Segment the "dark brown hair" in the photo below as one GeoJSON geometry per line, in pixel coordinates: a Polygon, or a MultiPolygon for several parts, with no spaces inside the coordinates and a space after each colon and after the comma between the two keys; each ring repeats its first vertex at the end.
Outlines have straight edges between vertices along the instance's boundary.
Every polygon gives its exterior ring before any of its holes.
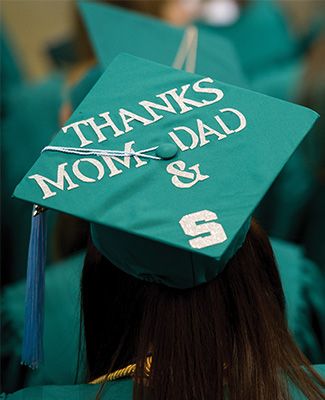
{"type": "Polygon", "coordinates": [[[82,282],[82,299],[89,378],[92,379],[133,363],[137,364],[134,380],[134,399],[150,398],[156,400],[222,400],[226,398],[230,400],[290,400],[289,387],[293,383],[310,400],[323,399],[319,386],[322,381],[296,346],[288,331],[285,315],[285,302],[280,280],[270,244],[265,235],[254,222],[243,245],[219,276],[209,283],[187,290],[176,290],[156,284],[143,282],[124,273],[116,268],[91,245],[85,261],[82,282]],[[152,354],[152,364],[149,377],[145,375],[144,364],[148,353],[152,354]]]}
{"type": "Polygon", "coordinates": [[[118,0],[101,0],[101,2],[105,3],[135,11],[157,17],[161,17],[164,8],[168,2],[172,2],[176,0],[118,0]]]}
{"type": "Polygon", "coordinates": [[[53,258],[56,262],[64,259],[70,256],[76,252],[86,249],[89,235],[89,223],[83,220],[60,212],[57,216],[54,227],[54,230],[52,248],[53,258]]]}

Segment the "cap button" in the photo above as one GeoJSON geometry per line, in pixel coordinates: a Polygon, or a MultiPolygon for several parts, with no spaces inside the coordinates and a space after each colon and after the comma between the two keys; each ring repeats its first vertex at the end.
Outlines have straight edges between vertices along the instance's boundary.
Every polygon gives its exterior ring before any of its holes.
{"type": "Polygon", "coordinates": [[[170,159],[176,156],[178,149],[176,145],[172,143],[164,143],[160,145],[159,146],[156,151],[156,155],[161,158],[164,159],[170,159]]]}

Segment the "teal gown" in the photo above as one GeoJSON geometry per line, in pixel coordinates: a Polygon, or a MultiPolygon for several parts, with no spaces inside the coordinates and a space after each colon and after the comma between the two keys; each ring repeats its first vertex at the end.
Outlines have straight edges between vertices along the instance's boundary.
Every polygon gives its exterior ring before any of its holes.
{"type": "MultiPolygon", "coordinates": [[[[59,128],[59,111],[61,104],[61,91],[63,83],[63,76],[58,74],[51,76],[40,82],[31,84],[24,83],[16,86],[6,96],[5,114],[1,122],[1,156],[2,168],[1,191],[2,237],[5,253],[3,257],[7,266],[3,271],[3,277],[4,283],[16,281],[23,278],[26,272],[28,244],[32,206],[12,198],[13,190],[38,157],[43,147],[47,145],[52,135],[56,133],[59,128]]],[[[53,212],[50,220],[53,221],[53,212]]]]}
{"type": "MultiPolygon", "coordinates": [[[[53,386],[33,387],[27,388],[10,395],[0,395],[0,400],[88,400],[95,399],[97,393],[101,385],[97,385],[83,384],[84,385],[62,386],[53,386]]],[[[132,392],[133,384],[131,379],[121,379],[119,380],[107,383],[103,392],[101,399],[104,400],[132,400],[132,392]]],[[[292,386],[290,392],[293,400],[309,400],[296,388],[292,386]]],[[[320,365],[315,367],[318,373],[325,377],[325,365],[320,365]]]]}
{"type": "MultiPolygon", "coordinates": [[[[23,386],[48,385],[56,384],[67,385],[75,383],[77,364],[79,365],[79,375],[76,382],[82,382],[84,367],[82,354],[78,361],[78,355],[80,324],[80,282],[84,253],[80,252],[67,259],[48,268],[46,275],[44,351],[45,355],[44,364],[34,371],[28,369],[23,386]]],[[[322,305],[322,294],[324,290],[317,266],[306,259],[298,246],[278,240],[271,240],[275,252],[286,299],[288,324],[297,344],[313,363],[320,363],[324,361],[322,355],[318,336],[312,328],[316,320],[320,326],[324,316],[324,311],[322,305]]],[[[24,296],[25,282],[20,282],[6,288],[3,295],[2,305],[3,339],[2,357],[10,361],[4,371],[4,391],[15,391],[19,385],[19,365],[23,330],[24,308],[24,296]]]]}

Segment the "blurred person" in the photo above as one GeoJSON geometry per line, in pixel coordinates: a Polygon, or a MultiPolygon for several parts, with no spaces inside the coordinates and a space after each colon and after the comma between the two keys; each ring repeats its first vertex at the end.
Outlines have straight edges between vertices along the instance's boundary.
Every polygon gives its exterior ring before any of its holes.
{"type": "MultiPolygon", "coordinates": [[[[51,386],[41,388],[33,387],[2,398],[16,400],[25,398],[42,399],[47,397],[70,400],[84,396],[90,399],[132,399],[132,390],[136,393],[134,398],[142,398],[140,393],[150,391],[154,399],[181,398],[194,395],[193,390],[200,391],[199,399],[222,398],[226,389],[229,398],[272,399],[277,398],[319,400],[323,398],[317,386],[321,382],[317,373],[306,364],[307,374],[303,374],[301,366],[307,362],[295,346],[287,331],[284,313],[283,293],[270,248],[269,263],[263,262],[265,276],[263,282],[257,283],[263,277],[258,275],[249,279],[246,269],[247,263],[254,264],[246,258],[254,257],[248,250],[250,239],[250,252],[258,249],[266,257],[266,239],[256,225],[249,234],[243,247],[221,275],[210,283],[185,293],[175,291],[150,283],[142,283],[118,270],[91,245],[85,263],[82,282],[88,373],[93,383],[89,385],[58,386],[63,379],[61,369],[56,367],[54,376],[43,376],[42,380],[52,379],[51,386]],[[163,359],[156,361],[155,368],[163,369],[163,362],[170,368],[187,371],[181,382],[177,374],[175,383],[167,376],[160,378],[142,371],[140,361],[138,373],[128,366],[134,363],[141,344],[155,355],[154,349],[167,349],[175,339],[174,334],[182,338],[180,350],[173,344],[173,352],[177,354],[177,365],[173,368],[168,351],[163,359]],[[213,345],[215,332],[206,331],[205,325],[212,325],[214,320],[217,327],[218,341],[224,343],[225,337],[221,336],[221,325],[227,330],[227,324],[221,323],[222,318],[227,321],[226,311],[230,308],[238,316],[240,328],[231,327],[231,339],[242,344],[233,356],[232,347],[213,345]],[[285,379],[274,382],[271,365],[277,366],[283,356],[272,347],[265,351],[270,343],[281,341],[281,347],[287,351],[284,368],[290,378],[289,389],[285,379]],[[251,301],[244,301],[243,291],[250,287],[249,297],[256,300],[262,295],[258,305],[264,304],[263,319],[252,319],[251,301]],[[273,310],[264,298],[270,291],[280,297],[273,306],[282,310],[271,316],[273,310]],[[199,338],[193,338],[194,342],[187,343],[186,334],[194,326],[199,329],[197,333],[204,341],[200,342],[199,338]],[[196,353],[195,370],[193,370],[194,360],[188,363],[182,354],[187,347],[190,358],[196,353]],[[249,351],[256,349],[256,340],[259,351],[254,354],[254,366],[249,366],[249,351]],[[255,325],[247,339],[241,333],[249,328],[249,323],[255,325]],[[221,352],[228,361],[218,369],[221,352]],[[268,320],[271,328],[266,331],[261,328],[268,320]],[[167,330],[174,331],[173,338],[165,337],[167,330]],[[153,318],[155,310],[163,324],[153,318]],[[188,314],[198,318],[201,322],[192,321],[188,314]],[[209,341],[209,357],[204,349],[209,341]],[[250,384],[251,374],[255,377],[255,384],[250,384]],[[279,325],[283,327],[283,334],[279,335],[279,325]],[[203,301],[204,313],[198,308],[203,301]],[[127,336],[121,345],[120,340],[127,332],[127,336]],[[258,336],[264,341],[263,351],[258,336]],[[272,275],[276,284],[268,282],[272,275]],[[97,302],[92,298],[97,292],[97,302]],[[160,379],[165,379],[167,383],[160,383],[160,379]],[[176,314],[178,322],[172,318],[176,314]],[[113,320],[116,326],[112,331],[113,320]],[[247,251],[245,262],[240,260],[244,258],[247,251]],[[262,372],[266,362],[267,368],[262,372]],[[264,286],[261,291],[259,284],[264,286]],[[159,323],[159,329],[154,327],[159,323]]],[[[78,341],[73,341],[79,323],[75,318],[76,307],[71,308],[72,313],[67,325],[53,325],[51,329],[64,339],[58,348],[54,347],[50,358],[59,363],[66,359],[63,372],[70,372],[70,380],[74,380],[75,363],[78,341]],[[71,364],[71,370],[66,369],[71,364]]],[[[61,300],[64,308],[64,298],[71,304],[70,298],[76,299],[79,295],[70,288],[61,300]]],[[[50,273],[56,272],[58,290],[62,295],[62,271],[52,269],[50,273]]],[[[76,277],[70,269],[69,282],[75,282],[76,277]]],[[[325,373],[321,367],[317,367],[318,373],[325,373]]],[[[78,306],[74,299],[73,305],[78,306]]]]}
{"type": "MultiPolygon", "coordinates": [[[[325,272],[325,250],[318,238],[325,239],[325,215],[324,211],[325,189],[325,132],[324,119],[320,119],[314,128],[313,132],[313,136],[304,142],[304,152],[307,165],[312,172],[315,179],[315,184],[312,193],[306,206],[300,230],[297,235],[297,240],[305,246],[307,255],[316,262],[321,267],[323,275],[325,272]]],[[[325,113],[325,51],[325,31],[314,44],[308,53],[307,66],[304,76],[303,85],[300,95],[300,101],[307,106],[312,107],[324,117],[325,113]]]]}

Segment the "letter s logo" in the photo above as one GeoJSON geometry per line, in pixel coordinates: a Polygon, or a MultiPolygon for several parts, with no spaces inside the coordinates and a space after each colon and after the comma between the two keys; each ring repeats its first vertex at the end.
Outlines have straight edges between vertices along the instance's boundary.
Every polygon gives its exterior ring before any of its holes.
{"type": "Polygon", "coordinates": [[[186,215],[181,218],[179,222],[185,234],[192,237],[199,236],[190,240],[189,239],[189,243],[192,248],[200,249],[224,242],[227,238],[226,234],[221,224],[214,222],[217,218],[217,216],[214,212],[206,210],[202,210],[197,212],[186,215]],[[205,236],[200,236],[199,235],[210,233],[205,236]],[[197,224],[202,221],[204,223],[197,224]]]}

